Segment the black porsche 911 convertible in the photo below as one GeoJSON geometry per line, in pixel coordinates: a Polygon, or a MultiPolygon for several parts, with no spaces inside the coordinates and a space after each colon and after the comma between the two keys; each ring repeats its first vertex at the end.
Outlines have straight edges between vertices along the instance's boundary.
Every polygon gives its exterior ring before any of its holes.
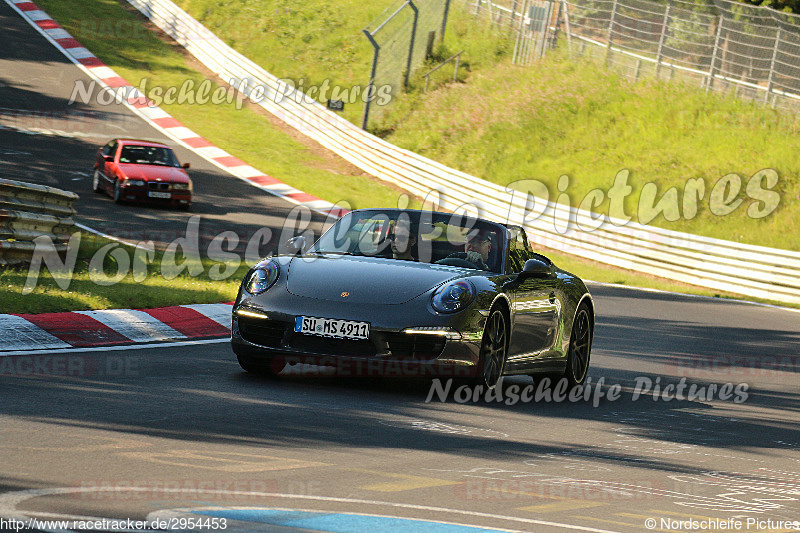
{"type": "Polygon", "coordinates": [[[466,378],[491,390],[505,374],[561,373],[574,385],[586,379],[594,330],[594,308],[591,296],[581,279],[556,267],[547,257],[533,252],[522,227],[440,212],[388,209],[354,210],[340,219],[311,246],[301,236],[291,241],[298,253],[263,259],[246,274],[232,311],[232,347],[243,370],[256,373],[276,373],[298,362],[337,368],[343,374],[446,376],[466,378]]]}

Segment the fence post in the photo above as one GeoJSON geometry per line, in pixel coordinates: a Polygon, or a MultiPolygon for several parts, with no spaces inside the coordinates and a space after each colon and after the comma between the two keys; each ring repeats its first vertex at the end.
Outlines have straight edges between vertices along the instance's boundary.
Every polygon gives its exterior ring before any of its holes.
{"type": "Polygon", "coordinates": [[[418,9],[412,0],[407,0],[407,4],[411,7],[414,13],[409,50],[409,53],[407,63],[407,68],[405,73],[404,86],[406,89],[408,86],[410,73],[412,68],[413,53],[414,49],[417,26],[418,18],[418,9]]]}
{"type": "Polygon", "coordinates": [[[667,3],[660,37],[657,50],[657,56],[655,72],[655,77],[657,81],[659,76],[663,55],[663,48],[667,31],[669,19],[671,4],[667,3]]]}
{"type": "Polygon", "coordinates": [[[712,53],[711,63],[708,80],[706,84],[706,93],[708,93],[710,89],[712,89],[714,84],[715,74],[716,61],[718,53],[719,47],[719,43],[721,38],[722,28],[724,19],[723,15],[720,15],[714,46],[712,53]]]}
{"type": "Polygon", "coordinates": [[[512,59],[512,64],[519,64],[523,43],[523,36],[526,8],[529,0],[523,0],[523,8],[521,13],[518,31],[513,54],[512,59]]]}
{"type": "Polygon", "coordinates": [[[773,82],[775,66],[779,47],[781,38],[781,32],[782,28],[778,27],[776,34],[775,43],[773,50],[768,78],[767,90],[766,90],[764,98],[764,103],[768,103],[769,97],[773,90],[773,82]]]}
{"type": "Polygon", "coordinates": [[[542,23],[541,41],[537,55],[537,58],[540,59],[544,57],[546,53],[547,43],[549,39],[550,29],[550,23],[552,19],[553,11],[555,0],[545,0],[545,14],[542,23]]]}
{"type": "Polygon", "coordinates": [[[616,13],[617,5],[617,0],[614,0],[612,6],[609,24],[607,39],[607,46],[605,62],[608,64],[611,56],[613,27],[616,13]]]}
{"type": "Polygon", "coordinates": [[[518,6],[518,0],[513,0],[513,2],[511,10],[511,16],[510,21],[511,19],[511,24],[513,27],[513,23],[516,17],[516,14],[518,6]]]}
{"type": "Polygon", "coordinates": [[[450,0],[445,0],[445,4],[442,24],[440,34],[440,43],[444,43],[445,34],[448,17],[450,4],[450,0]]]}
{"type": "MultiPolygon", "coordinates": [[[[374,86],[377,66],[380,49],[378,44],[368,30],[364,29],[363,31],[373,47],[374,52],[369,84],[366,91],[372,90],[370,88],[374,86]]],[[[367,131],[370,105],[372,98],[368,98],[365,103],[364,112],[362,120],[362,129],[367,131]]]]}
{"type": "Polygon", "coordinates": [[[565,25],[565,31],[567,40],[568,48],[568,52],[571,58],[572,52],[572,40],[570,24],[569,18],[569,14],[567,0],[561,0],[563,8],[564,17],[565,25]]]}
{"type": "Polygon", "coordinates": [[[558,36],[560,29],[560,23],[562,15],[563,7],[563,0],[557,0],[559,4],[558,10],[556,18],[554,31],[552,41],[552,47],[555,48],[557,44],[558,36]]]}

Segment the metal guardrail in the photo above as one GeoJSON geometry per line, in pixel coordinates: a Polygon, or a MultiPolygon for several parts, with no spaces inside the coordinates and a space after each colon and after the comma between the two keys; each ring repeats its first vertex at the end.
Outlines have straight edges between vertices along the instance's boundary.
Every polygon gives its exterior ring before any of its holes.
{"type": "Polygon", "coordinates": [[[46,186],[4,179],[0,178],[0,265],[8,265],[29,262],[35,248],[34,239],[43,236],[49,237],[58,253],[67,252],[68,247],[67,243],[76,225],[71,217],[76,213],[73,204],[79,197],[77,194],[46,186]]]}
{"type": "Polygon", "coordinates": [[[277,78],[231,48],[169,0],[126,0],[173,38],[213,72],[239,86],[244,79],[250,83],[244,92],[249,95],[255,84],[267,87],[268,94],[285,93],[285,98],[264,98],[259,104],[280,119],[365,171],[423,197],[435,190],[438,194],[437,206],[455,211],[468,207],[486,218],[523,225],[534,243],[600,262],[713,289],[784,302],[800,303],[800,253],[698,236],[604,217],[601,227],[591,232],[578,230],[576,223],[595,228],[597,215],[537,199],[535,205],[544,205],[541,215],[532,220],[528,208],[530,200],[520,193],[469,175],[393,145],[361,129],[317,103],[308,103],[280,83],[277,78]],[[570,223],[571,229],[563,230],[570,223]]]}

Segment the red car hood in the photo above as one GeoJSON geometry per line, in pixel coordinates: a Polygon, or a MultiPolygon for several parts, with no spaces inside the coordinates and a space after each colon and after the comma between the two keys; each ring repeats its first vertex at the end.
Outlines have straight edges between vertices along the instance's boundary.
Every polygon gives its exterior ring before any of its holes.
{"type": "Polygon", "coordinates": [[[148,181],[159,181],[175,183],[188,183],[189,179],[187,174],[183,168],[154,165],[128,164],[119,164],[119,170],[129,179],[138,179],[148,181]]]}

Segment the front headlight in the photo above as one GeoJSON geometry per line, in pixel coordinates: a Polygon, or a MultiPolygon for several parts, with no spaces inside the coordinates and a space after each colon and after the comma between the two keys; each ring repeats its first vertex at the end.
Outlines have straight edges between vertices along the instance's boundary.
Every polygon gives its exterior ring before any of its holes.
{"type": "Polygon", "coordinates": [[[272,261],[258,265],[251,273],[245,284],[245,288],[248,293],[255,295],[263,293],[271,287],[278,279],[280,270],[278,264],[272,261]]]}
{"type": "Polygon", "coordinates": [[[146,182],[142,180],[128,180],[124,183],[128,186],[135,186],[142,187],[146,185],[146,182]]]}
{"type": "Polygon", "coordinates": [[[175,190],[185,190],[189,189],[189,184],[187,183],[174,183],[171,187],[175,190]]]}
{"type": "Polygon", "coordinates": [[[475,297],[475,288],[468,280],[459,280],[442,285],[433,292],[432,299],[432,306],[437,312],[450,313],[462,310],[472,303],[475,297]]]}

